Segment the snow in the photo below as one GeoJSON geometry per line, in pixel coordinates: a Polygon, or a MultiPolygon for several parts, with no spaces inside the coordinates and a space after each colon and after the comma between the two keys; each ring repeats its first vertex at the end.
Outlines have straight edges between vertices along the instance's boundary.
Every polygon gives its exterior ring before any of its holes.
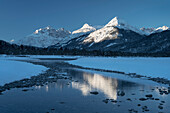
{"type": "Polygon", "coordinates": [[[139,29],[144,32],[145,35],[149,35],[155,32],[155,28],[143,28],[145,27],[139,29]]]}
{"type": "Polygon", "coordinates": [[[140,34],[142,35],[144,34],[142,30],[141,32],[141,30],[134,27],[130,25],[129,25],[122,20],[117,17],[114,17],[111,21],[102,28],[95,31],[89,34],[88,37],[87,36],[83,42],[86,43],[96,42],[94,43],[102,42],[104,40],[110,40],[117,39],[119,37],[124,36],[118,32],[117,28],[126,30],[130,30],[140,34]]]}
{"type": "Polygon", "coordinates": [[[107,27],[111,27],[115,26],[113,27],[118,26],[125,25],[126,24],[123,20],[119,19],[117,18],[119,17],[114,17],[109,23],[104,26],[107,27]]]}
{"type": "Polygon", "coordinates": [[[74,58],[81,58],[81,56],[69,56],[55,55],[26,55],[30,58],[69,58],[67,59],[74,58]]]}
{"type": "Polygon", "coordinates": [[[109,47],[113,45],[118,44],[116,43],[111,43],[106,46],[105,45],[105,49],[107,47],[109,47]]]}
{"type": "Polygon", "coordinates": [[[70,39],[69,34],[70,36],[71,32],[66,30],[63,28],[61,28],[57,30],[49,26],[45,28],[41,28],[37,30],[33,33],[30,35],[29,35],[22,39],[17,42],[16,43],[20,45],[22,45],[20,44],[25,45],[39,47],[46,47],[57,44],[57,43],[62,42],[64,41],[62,40],[68,40],[70,39]]]}
{"type": "Polygon", "coordinates": [[[116,27],[120,29],[131,30],[142,35],[143,35],[143,32],[139,29],[128,24],[124,21],[121,19],[117,17],[114,17],[109,23],[104,26],[107,27],[116,27]]]}
{"type": "Polygon", "coordinates": [[[154,33],[158,33],[164,31],[169,30],[169,27],[165,26],[161,26],[163,27],[153,28],[141,28],[141,29],[144,33],[145,35],[149,35],[154,33]]]}
{"type": "Polygon", "coordinates": [[[82,28],[79,29],[72,32],[72,34],[83,33],[91,32],[97,30],[95,28],[91,26],[86,23],[87,24],[84,24],[82,28]]]}
{"type": "Polygon", "coordinates": [[[121,19],[117,17],[115,17],[103,27],[101,29],[101,26],[99,27],[100,29],[96,28],[91,26],[86,23],[79,29],[74,31],[71,33],[70,31],[66,30],[63,28],[61,28],[57,30],[49,26],[35,30],[35,32],[30,35],[29,35],[18,41],[11,40],[11,43],[15,43],[19,45],[26,45],[30,46],[41,47],[45,48],[49,46],[55,45],[63,47],[63,46],[67,45],[70,40],[81,36],[83,36],[85,37],[81,38],[83,41],[83,43],[89,43],[93,42],[97,43],[102,41],[105,40],[112,40],[122,36],[123,35],[118,32],[117,28],[126,30],[130,30],[135,32],[141,35],[149,35],[153,33],[161,32],[167,30],[169,30],[169,27],[165,26],[157,28],[143,28],[139,29],[135,27],[128,24],[121,19]],[[86,35],[88,35],[88,36],[84,36],[86,35]]]}
{"type": "Polygon", "coordinates": [[[115,58],[111,57],[82,57],[76,60],[68,61],[71,64],[80,66],[85,67],[99,69],[109,70],[125,72],[126,73],[136,73],[142,75],[154,77],[158,77],[165,78],[170,80],[170,58],[145,58],[141,57],[139,58],[137,57],[133,58],[119,57],[115,58]]]}
{"type": "Polygon", "coordinates": [[[11,42],[9,43],[13,43],[15,40],[13,39],[9,41],[11,42]]]}
{"type": "Polygon", "coordinates": [[[62,58],[73,59],[74,57],[74,59],[83,57],[81,56],[73,56],[69,55],[65,56],[61,55],[23,55],[26,57],[22,57],[11,55],[0,55],[0,60],[22,60],[20,61],[25,60],[30,60],[30,61],[40,58],[50,58],[48,59],[53,58],[62,58]]]}
{"type": "Polygon", "coordinates": [[[163,27],[159,27],[155,30],[158,31],[160,31],[161,32],[169,29],[169,27],[165,26],[161,26],[163,27]]]}
{"type": "Polygon", "coordinates": [[[88,47],[91,47],[94,43],[95,42],[91,43],[88,47]]]}
{"type": "Polygon", "coordinates": [[[47,70],[47,68],[43,66],[39,65],[35,65],[31,63],[23,62],[21,61],[24,60],[33,60],[39,58],[79,58],[82,56],[68,56],[52,55],[23,55],[26,57],[19,57],[11,55],[0,55],[0,85],[4,85],[6,83],[12,82],[16,80],[20,80],[24,78],[28,78],[32,76],[38,75],[38,74],[43,72],[43,71],[47,70]],[[17,60],[22,60],[20,61],[15,61],[17,60]]]}
{"type": "Polygon", "coordinates": [[[116,28],[112,27],[104,27],[91,33],[89,34],[91,35],[87,35],[89,36],[85,38],[83,42],[86,43],[94,42],[97,43],[107,39],[107,40],[116,39],[118,37],[118,33],[116,28]]]}
{"type": "Polygon", "coordinates": [[[43,66],[37,65],[36,65],[29,63],[17,61],[9,60],[10,59],[20,59],[15,57],[10,58],[8,57],[4,57],[0,56],[0,85],[4,85],[6,83],[12,82],[16,80],[20,80],[24,78],[28,78],[32,76],[37,75],[42,72],[46,70],[47,70],[47,68],[43,66]]]}
{"type": "Polygon", "coordinates": [[[84,38],[79,38],[78,37],[85,35],[87,35],[96,30],[95,28],[87,24],[84,24],[82,28],[79,29],[72,32],[73,33],[68,36],[69,37],[64,38],[58,42],[58,46],[62,46],[62,47],[72,42],[70,41],[75,38],[77,38],[79,39],[77,39],[75,40],[77,41],[81,39],[82,40],[84,40],[84,38]]]}

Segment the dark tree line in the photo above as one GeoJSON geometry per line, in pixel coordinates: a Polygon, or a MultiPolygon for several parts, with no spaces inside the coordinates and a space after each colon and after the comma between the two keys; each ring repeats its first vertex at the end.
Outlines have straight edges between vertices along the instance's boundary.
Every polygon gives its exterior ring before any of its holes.
{"type": "Polygon", "coordinates": [[[11,44],[0,40],[0,54],[15,55],[72,55],[89,56],[114,56],[112,57],[121,56],[125,56],[129,57],[131,56],[138,57],[136,56],[151,57],[169,57],[170,55],[170,51],[169,53],[165,52],[153,53],[132,53],[116,51],[110,51],[94,50],[90,51],[85,49],[77,49],[59,48],[40,48],[36,47],[26,46],[23,45],[19,46],[15,44],[11,44]]]}

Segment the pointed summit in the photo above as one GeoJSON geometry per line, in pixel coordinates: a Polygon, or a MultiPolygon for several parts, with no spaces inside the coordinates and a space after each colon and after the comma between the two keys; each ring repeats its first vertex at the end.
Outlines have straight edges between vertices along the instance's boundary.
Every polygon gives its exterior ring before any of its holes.
{"type": "Polygon", "coordinates": [[[117,17],[114,17],[109,23],[105,25],[105,27],[109,27],[120,26],[125,26],[126,23],[122,20],[117,17]]]}
{"type": "Polygon", "coordinates": [[[120,29],[129,30],[133,31],[142,35],[143,35],[143,31],[142,31],[139,29],[126,23],[125,21],[117,17],[114,17],[109,23],[104,26],[105,27],[115,27],[120,29]]]}
{"type": "Polygon", "coordinates": [[[91,26],[86,23],[85,23],[82,28],[82,29],[85,28],[91,28],[93,26],[91,26]]]}
{"type": "Polygon", "coordinates": [[[80,33],[84,33],[91,32],[97,30],[95,28],[91,26],[86,23],[82,26],[83,27],[79,29],[72,32],[72,34],[80,33]]]}

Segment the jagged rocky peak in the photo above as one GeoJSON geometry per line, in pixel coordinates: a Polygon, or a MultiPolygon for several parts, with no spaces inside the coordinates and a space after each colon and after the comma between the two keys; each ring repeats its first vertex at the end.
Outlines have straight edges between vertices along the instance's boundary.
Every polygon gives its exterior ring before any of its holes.
{"type": "Polygon", "coordinates": [[[20,44],[25,45],[40,47],[47,47],[58,43],[62,41],[63,40],[69,40],[69,37],[71,33],[70,31],[66,30],[63,28],[61,28],[57,30],[49,26],[48,26],[44,28],[41,28],[37,30],[33,33],[25,37],[17,42],[17,44],[22,45],[20,44]]]}
{"type": "Polygon", "coordinates": [[[47,31],[53,30],[54,31],[56,30],[54,29],[50,26],[46,26],[48,27],[37,29],[34,33],[34,34],[43,33],[47,31]]]}
{"type": "Polygon", "coordinates": [[[141,32],[142,30],[146,35],[150,35],[151,34],[160,32],[168,30],[170,30],[170,28],[166,26],[161,26],[163,27],[153,28],[143,28],[145,27],[141,28],[141,32]]]}
{"type": "Polygon", "coordinates": [[[95,28],[86,23],[81,27],[81,28],[72,32],[72,34],[83,33],[91,32],[97,30],[95,28]]]}
{"type": "Polygon", "coordinates": [[[41,28],[35,31],[34,34],[39,35],[45,34],[48,35],[52,35],[53,37],[57,36],[55,37],[64,37],[71,34],[71,32],[67,30],[66,30],[63,28],[57,29],[57,30],[51,27],[52,26],[48,26],[44,28],[41,28]]]}
{"type": "Polygon", "coordinates": [[[140,28],[141,32],[142,30],[145,35],[149,35],[155,32],[156,29],[154,28],[146,28],[142,27],[144,28],[140,28]]]}
{"type": "Polygon", "coordinates": [[[149,28],[141,27],[143,28],[139,28],[143,31],[147,31],[151,32],[155,31],[155,28],[149,28]]]}

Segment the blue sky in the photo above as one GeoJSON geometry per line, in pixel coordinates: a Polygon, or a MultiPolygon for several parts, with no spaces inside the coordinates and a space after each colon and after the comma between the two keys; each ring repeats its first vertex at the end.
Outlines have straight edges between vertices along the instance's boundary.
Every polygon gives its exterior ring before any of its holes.
{"type": "Polygon", "coordinates": [[[81,27],[84,23],[88,23],[91,25],[103,25],[110,21],[113,17],[118,16],[129,24],[130,24],[139,28],[142,27],[157,27],[165,25],[170,27],[170,0],[0,0],[0,39],[8,41],[12,39],[20,39],[27,35],[31,34],[33,32],[38,28],[45,27],[49,25],[57,29],[62,27],[68,30],[72,31],[81,27]]]}

